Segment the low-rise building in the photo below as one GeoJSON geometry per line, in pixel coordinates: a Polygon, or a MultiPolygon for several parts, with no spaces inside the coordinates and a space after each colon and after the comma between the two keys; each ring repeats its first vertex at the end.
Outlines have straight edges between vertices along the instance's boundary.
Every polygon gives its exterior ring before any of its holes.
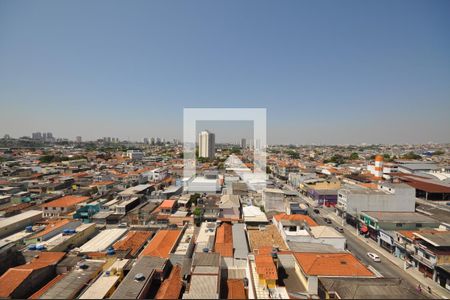
{"type": "Polygon", "coordinates": [[[170,255],[175,249],[179,242],[183,232],[183,231],[178,229],[176,230],[159,230],[148,244],[142,251],[139,256],[150,256],[163,258],[168,259],[170,255]]]}
{"type": "Polygon", "coordinates": [[[98,252],[104,252],[126,233],[129,230],[125,228],[113,228],[111,229],[106,229],[101,231],[100,233],[77,249],[75,249],[81,253],[98,252]]]}
{"type": "Polygon", "coordinates": [[[356,226],[358,222],[359,214],[363,211],[396,212],[415,212],[415,196],[414,189],[405,184],[386,184],[388,185],[382,184],[376,189],[365,188],[353,186],[353,187],[348,186],[339,190],[338,195],[338,201],[336,207],[336,213],[343,218],[351,225],[356,226]]]}
{"type": "Polygon", "coordinates": [[[37,221],[42,220],[42,212],[35,210],[30,210],[20,214],[10,217],[5,218],[0,220],[0,238],[2,238],[24,229],[27,226],[33,225],[37,221]]]}
{"type": "Polygon", "coordinates": [[[81,196],[75,196],[71,195],[69,196],[65,196],[49,202],[42,204],[42,211],[43,217],[51,218],[58,217],[65,215],[76,210],[77,204],[88,201],[89,197],[81,196]]]}
{"type": "Polygon", "coordinates": [[[220,262],[220,254],[216,253],[195,253],[193,261],[191,275],[191,279],[186,291],[183,295],[183,299],[220,299],[220,285],[221,281],[220,262]]]}
{"type": "Polygon", "coordinates": [[[15,267],[10,269],[0,277],[0,298],[26,298],[28,297],[39,289],[49,281],[56,275],[55,268],[56,270],[56,264],[64,257],[65,253],[57,252],[41,252],[29,263],[15,267]]]}
{"type": "Polygon", "coordinates": [[[347,252],[343,253],[294,253],[296,260],[295,270],[302,283],[306,288],[306,293],[311,296],[318,295],[319,285],[319,279],[324,278],[336,278],[340,277],[347,278],[376,278],[375,274],[373,273],[351,254],[347,252]]]}
{"type": "Polygon", "coordinates": [[[117,288],[111,296],[110,299],[149,299],[153,298],[157,291],[150,289],[153,283],[162,279],[168,271],[169,265],[167,264],[167,260],[159,257],[149,256],[143,256],[138,258],[136,262],[117,288]]]}
{"type": "Polygon", "coordinates": [[[284,193],[281,189],[267,188],[263,190],[262,195],[262,201],[266,212],[272,211],[283,212],[285,208],[284,207],[285,203],[284,202],[285,197],[284,193]]]}
{"type": "Polygon", "coordinates": [[[80,294],[86,287],[90,281],[97,277],[97,276],[102,270],[102,268],[106,261],[98,260],[88,259],[82,261],[72,270],[40,296],[40,299],[73,299],[77,298],[80,294]]]}
{"type": "Polygon", "coordinates": [[[130,262],[126,259],[117,260],[105,271],[80,295],[78,299],[101,299],[108,298],[115,290],[120,283],[124,276],[124,267],[130,262]]]}

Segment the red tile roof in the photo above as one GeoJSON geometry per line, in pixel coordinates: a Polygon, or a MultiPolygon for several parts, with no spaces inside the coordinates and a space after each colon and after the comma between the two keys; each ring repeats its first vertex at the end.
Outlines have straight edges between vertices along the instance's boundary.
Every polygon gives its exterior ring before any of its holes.
{"type": "Polygon", "coordinates": [[[281,220],[301,221],[303,221],[309,225],[310,226],[318,226],[318,224],[310,217],[306,215],[296,214],[292,215],[288,215],[284,213],[282,213],[274,216],[274,217],[278,222],[281,220]]]}
{"type": "Polygon", "coordinates": [[[169,276],[161,285],[156,295],[155,299],[179,299],[180,294],[183,286],[181,279],[181,268],[179,265],[175,265],[172,270],[169,276]]]}
{"type": "Polygon", "coordinates": [[[172,209],[174,206],[176,202],[176,200],[164,200],[160,205],[159,207],[162,209],[172,209]]]}
{"type": "Polygon", "coordinates": [[[59,252],[40,252],[38,257],[32,260],[30,263],[11,268],[0,277],[0,297],[3,298],[9,297],[19,287],[22,282],[36,270],[51,265],[53,265],[60,261],[65,255],[65,253],[59,252]]]}
{"type": "Polygon", "coordinates": [[[58,275],[50,281],[39,290],[29,297],[28,299],[38,299],[54,285],[62,279],[67,273],[63,273],[63,274],[58,275]]]}
{"type": "Polygon", "coordinates": [[[243,280],[239,279],[231,279],[227,280],[227,299],[247,299],[243,280]]]}
{"type": "Polygon", "coordinates": [[[130,255],[135,256],[137,255],[139,250],[144,246],[147,241],[153,234],[152,232],[146,231],[129,231],[125,237],[118,241],[113,245],[114,250],[125,251],[130,250],[130,255]]]}
{"type": "Polygon", "coordinates": [[[261,274],[265,280],[277,280],[278,278],[277,273],[277,269],[274,263],[273,259],[271,255],[261,254],[257,254],[259,255],[255,255],[255,261],[257,272],[260,276],[261,274]]]}
{"type": "Polygon", "coordinates": [[[159,230],[150,242],[144,249],[140,254],[140,256],[154,256],[164,258],[168,258],[170,254],[174,248],[180,237],[182,232],[181,230],[159,230]]]}
{"type": "Polygon", "coordinates": [[[39,232],[38,232],[30,238],[37,238],[45,235],[71,222],[73,220],[66,219],[62,219],[64,220],[58,220],[57,222],[53,222],[47,225],[45,229],[39,232]]]}
{"type": "Polygon", "coordinates": [[[69,196],[65,196],[52,201],[41,205],[43,207],[70,207],[83,202],[87,201],[90,197],[80,196],[75,196],[71,195],[69,196]]]}
{"type": "Polygon", "coordinates": [[[304,273],[308,275],[327,276],[338,276],[347,277],[362,276],[371,277],[375,275],[369,270],[358,260],[350,253],[313,253],[295,253],[294,255],[296,258],[304,273]]]}
{"type": "Polygon", "coordinates": [[[224,223],[217,229],[216,234],[215,246],[214,250],[216,253],[220,253],[221,256],[228,257],[233,257],[233,248],[232,229],[232,225],[228,223],[224,223]]]}

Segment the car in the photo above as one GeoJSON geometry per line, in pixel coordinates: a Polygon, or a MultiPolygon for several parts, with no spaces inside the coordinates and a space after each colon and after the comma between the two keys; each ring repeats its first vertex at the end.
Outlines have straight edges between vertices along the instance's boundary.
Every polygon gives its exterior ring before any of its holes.
{"type": "Polygon", "coordinates": [[[324,221],[328,224],[332,224],[332,221],[328,218],[324,218],[324,221]]]}
{"type": "Polygon", "coordinates": [[[320,211],[317,209],[312,210],[315,212],[313,213],[320,214],[320,211]]]}
{"type": "Polygon", "coordinates": [[[370,258],[375,262],[381,262],[381,261],[380,257],[377,254],[369,252],[368,251],[367,256],[370,258]]]}
{"type": "Polygon", "coordinates": [[[336,225],[335,230],[341,233],[345,231],[344,230],[342,227],[337,226],[336,225]]]}

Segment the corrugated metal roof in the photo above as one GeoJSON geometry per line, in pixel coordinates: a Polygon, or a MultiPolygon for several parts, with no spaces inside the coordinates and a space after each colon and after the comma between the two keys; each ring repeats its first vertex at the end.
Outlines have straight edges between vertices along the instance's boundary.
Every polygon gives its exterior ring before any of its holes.
{"type": "Polygon", "coordinates": [[[247,238],[245,230],[246,227],[245,224],[239,223],[238,224],[234,224],[232,227],[233,244],[234,250],[234,258],[241,259],[246,259],[248,255],[249,251],[247,238]]]}

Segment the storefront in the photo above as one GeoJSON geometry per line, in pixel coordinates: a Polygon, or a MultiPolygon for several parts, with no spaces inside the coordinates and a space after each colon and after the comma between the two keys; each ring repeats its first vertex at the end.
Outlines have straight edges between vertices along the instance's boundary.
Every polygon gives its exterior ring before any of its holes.
{"type": "Polygon", "coordinates": [[[379,233],[379,242],[380,246],[389,252],[392,253],[395,251],[394,240],[388,233],[382,230],[380,230],[379,233]]]}

